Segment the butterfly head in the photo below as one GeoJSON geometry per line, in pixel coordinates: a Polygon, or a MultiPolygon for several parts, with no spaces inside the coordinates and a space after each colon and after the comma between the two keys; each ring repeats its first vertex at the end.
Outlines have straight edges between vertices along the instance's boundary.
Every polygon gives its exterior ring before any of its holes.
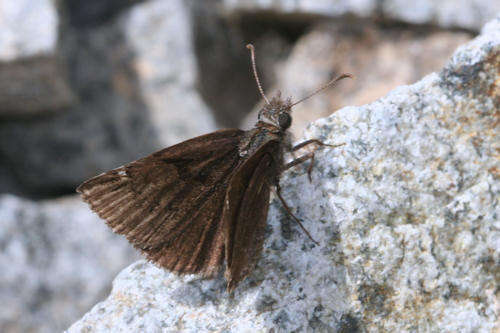
{"type": "Polygon", "coordinates": [[[291,125],[292,121],[291,112],[292,102],[290,98],[283,100],[281,97],[281,92],[278,91],[277,95],[264,105],[263,108],[259,111],[258,120],[266,120],[270,122],[277,127],[282,131],[286,131],[291,125]]]}
{"type": "Polygon", "coordinates": [[[290,98],[283,100],[279,91],[275,97],[269,100],[264,93],[257,72],[255,61],[255,52],[252,44],[248,44],[247,47],[250,51],[252,68],[253,72],[259,91],[265,102],[265,106],[259,111],[258,119],[260,122],[263,118],[271,122],[271,124],[275,126],[282,132],[286,131],[291,126],[292,120],[290,113],[293,106],[306,100],[328,87],[335,85],[339,81],[345,78],[352,78],[352,74],[342,74],[320,87],[305,97],[293,103],[290,98]]]}

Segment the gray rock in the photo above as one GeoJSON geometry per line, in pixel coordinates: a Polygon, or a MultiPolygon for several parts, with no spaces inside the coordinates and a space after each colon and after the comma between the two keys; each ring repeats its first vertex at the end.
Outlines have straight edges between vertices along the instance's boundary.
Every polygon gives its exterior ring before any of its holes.
{"type": "Polygon", "coordinates": [[[415,2],[410,2],[402,0],[384,0],[381,5],[382,11],[387,17],[398,19],[413,24],[435,24],[439,26],[448,28],[455,27],[473,30],[479,30],[487,21],[492,19],[500,10],[500,2],[496,1],[480,0],[459,1],[453,0],[438,1],[434,0],[427,0],[415,2]]]}
{"type": "MultiPolygon", "coordinates": [[[[0,125],[0,168],[9,171],[9,178],[17,181],[18,193],[40,196],[72,192],[80,182],[105,170],[117,167],[161,148],[214,129],[214,121],[195,89],[195,65],[190,42],[189,15],[182,1],[151,1],[131,8],[106,24],[84,29],[76,28],[64,21],[60,43],[60,54],[67,66],[72,85],[80,101],[63,113],[42,118],[4,121],[0,125]]],[[[4,189],[0,183],[0,193],[13,188],[4,189]]]]}
{"type": "Polygon", "coordinates": [[[147,0],[75,0],[62,0],[67,11],[72,24],[80,28],[86,28],[102,24],[106,24],[107,21],[133,5],[147,0]]]}
{"type": "MultiPolygon", "coordinates": [[[[265,89],[268,95],[273,95],[277,90],[297,101],[341,73],[350,73],[354,75],[353,79],[343,81],[294,107],[291,131],[296,137],[300,136],[305,126],[316,119],[330,115],[332,111],[346,105],[363,105],[374,101],[398,86],[413,83],[430,73],[441,69],[458,46],[472,39],[471,35],[463,32],[425,31],[426,32],[403,29],[385,28],[366,22],[353,26],[342,23],[329,22],[314,26],[296,42],[289,57],[272,70],[276,73],[277,83],[271,88],[265,89]]],[[[255,124],[260,105],[244,120],[244,128],[255,124]]],[[[265,53],[260,50],[259,54],[265,53]]]]}
{"type": "Polygon", "coordinates": [[[2,2],[0,6],[0,117],[23,116],[61,109],[70,105],[74,102],[74,95],[69,86],[62,66],[57,57],[57,28],[59,22],[54,2],[49,0],[42,0],[34,2],[26,0],[2,2]]]}
{"type": "Polygon", "coordinates": [[[308,180],[303,166],[286,173],[282,179],[286,199],[321,246],[315,246],[288,217],[277,201],[273,199],[269,215],[269,234],[258,266],[252,275],[238,287],[232,297],[225,293],[224,279],[202,280],[195,276],[178,277],[141,260],[125,270],[115,279],[111,295],[71,327],[68,332],[120,331],[286,331],[334,331],[357,330],[380,331],[493,331],[498,319],[495,308],[500,245],[498,196],[500,192],[496,114],[499,107],[500,18],[489,23],[481,35],[458,50],[440,73],[433,73],[413,85],[399,87],[380,100],[364,106],[344,108],[328,118],[320,119],[308,128],[304,138],[318,138],[330,143],[346,143],[343,147],[318,153],[312,184],[308,180]]]}
{"type": "Polygon", "coordinates": [[[318,1],[310,0],[300,0],[294,1],[280,0],[276,1],[272,0],[223,0],[223,5],[225,10],[229,15],[233,14],[264,11],[270,11],[276,13],[290,14],[315,15],[328,16],[333,17],[348,14],[355,14],[364,17],[374,15],[378,5],[376,0],[339,0],[341,1],[331,0],[318,1]]]}
{"type": "Polygon", "coordinates": [[[58,19],[54,2],[50,0],[41,0],[34,2],[27,0],[20,0],[16,1],[2,2],[0,9],[0,61],[9,61],[41,54],[53,53],[55,47],[57,43],[57,31],[58,19]]]}
{"type": "Polygon", "coordinates": [[[98,217],[94,214],[76,197],[37,203],[4,194],[0,199],[0,245],[1,249],[0,262],[0,302],[5,305],[0,308],[0,332],[52,332],[61,331],[109,292],[111,279],[117,272],[137,258],[135,251],[124,239],[112,233],[98,217]]]}
{"type": "Polygon", "coordinates": [[[135,56],[133,63],[133,68],[137,76],[142,97],[149,111],[149,117],[156,131],[160,144],[169,145],[215,130],[215,123],[209,109],[204,103],[196,90],[196,62],[192,45],[191,29],[189,12],[185,1],[178,0],[172,1],[155,0],[136,6],[123,16],[121,24],[127,43],[135,56]]]}
{"type": "Polygon", "coordinates": [[[72,192],[81,181],[107,169],[113,168],[153,151],[157,146],[153,130],[143,102],[135,89],[137,82],[130,67],[130,56],[123,40],[123,35],[119,28],[114,24],[81,31],[67,27],[60,39],[60,57],[71,64],[68,68],[71,84],[79,99],[78,103],[63,112],[32,119],[8,119],[0,123],[0,162],[9,172],[9,177],[17,182],[17,194],[40,196],[72,192]]]}
{"type": "Polygon", "coordinates": [[[190,9],[192,18],[194,47],[197,61],[198,81],[198,88],[204,99],[213,111],[218,124],[226,128],[238,127],[243,119],[260,99],[250,67],[249,53],[244,44],[251,42],[256,47],[261,82],[266,87],[276,80],[274,71],[276,63],[286,58],[296,36],[301,34],[307,23],[298,21],[282,22],[277,24],[271,20],[261,20],[250,17],[233,20],[226,18],[221,12],[219,6],[214,6],[214,1],[191,1],[190,9]]]}
{"type": "Polygon", "coordinates": [[[322,1],[306,0],[289,1],[285,0],[258,0],[223,0],[224,8],[228,15],[235,15],[247,13],[270,12],[288,15],[289,14],[307,16],[315,15],[331,17],[338,17],[343,15],[352,14],[361,17],[374,17],[392,20],[397,20],[413,24],[432,24],[448,28],[453,27],[478,31],[484,23],[492,19],[500,10],[500,2],[485,0],[463,1],[447,0],[443,1],[429,0],[410,2],[403,0],[326,0],[322,1]]]}

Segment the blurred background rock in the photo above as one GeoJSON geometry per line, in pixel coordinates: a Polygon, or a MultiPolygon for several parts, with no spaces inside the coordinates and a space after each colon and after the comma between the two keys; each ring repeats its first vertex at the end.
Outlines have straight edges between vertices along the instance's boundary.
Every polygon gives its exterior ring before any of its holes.
{"type": "Polygon", "coordinates": [[[66,328],[109,292],[110,282],[119,270],[136,259],[136,254],[124,240],[112,234],[104,225],[74,194],[75,187],[85,179],[185,139],[223,127],[248,127],[253,124],[260,99],[250,69],[246,43],[253,42],[256,48],[258,67],[266,94],[271,95],[278,89],[298,99],[336,75],[347,71],[357,77],[299,105],[294,110],[293,132],[298,136],[309,121],[330,114],[343,105],[361,105],[375,100],[397,86],[411,83],[442,67],[455,48],[475,36],[481,26],[500,12],[500,2],[487,0],[460,1],[448,0],[428,0],[409,3],[402,0],[275,1],[237,0],[186,1],[178,0],[19,0],[0,2],[0,194],[0,299],[5,306],[0,309],[0,332],[53,332],[66,328]]]}

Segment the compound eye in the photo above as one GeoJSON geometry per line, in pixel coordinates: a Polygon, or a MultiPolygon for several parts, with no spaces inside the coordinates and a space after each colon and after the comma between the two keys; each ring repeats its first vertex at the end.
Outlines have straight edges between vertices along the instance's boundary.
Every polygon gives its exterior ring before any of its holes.
{"type": "Polygon", "coordinates": [[[281,129],[284,130],[288,129],[291,125],[292,120],[291,116],[287,113],[280,113],[278,117],[278,123],[281,129]]]}

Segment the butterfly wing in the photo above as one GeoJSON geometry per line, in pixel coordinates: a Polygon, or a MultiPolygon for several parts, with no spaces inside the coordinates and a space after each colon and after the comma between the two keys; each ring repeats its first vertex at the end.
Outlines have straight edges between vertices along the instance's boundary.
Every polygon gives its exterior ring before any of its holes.
{"type": "Polygon", "coordinates": [[[240,162],[238,146],[244,131],[233,129],[215,132],[186,141],[90,179],[79,186],[77,190],[94,211],[116,232],[123,235],[150,260],[163,267],[179,273],[199,273],[208,276],[216,274],[222,265],[224,257],[224,239],[222,217],[225,196],[231,175],[240,162]]]}
{"type": "Polygon", "coordinates": [[[270,186],[273,185],[278,172],[278,167],[275,158],[279,152],[279,141],[271,140],[266,143],[254,154],[240,166],[232,178],[226,196],[223,216],[224,222],[226,270],[225,274],[228,285],[228,290],[231,291],[253,270],[262,250],[265,234],[270,192],[270,186]]]}

